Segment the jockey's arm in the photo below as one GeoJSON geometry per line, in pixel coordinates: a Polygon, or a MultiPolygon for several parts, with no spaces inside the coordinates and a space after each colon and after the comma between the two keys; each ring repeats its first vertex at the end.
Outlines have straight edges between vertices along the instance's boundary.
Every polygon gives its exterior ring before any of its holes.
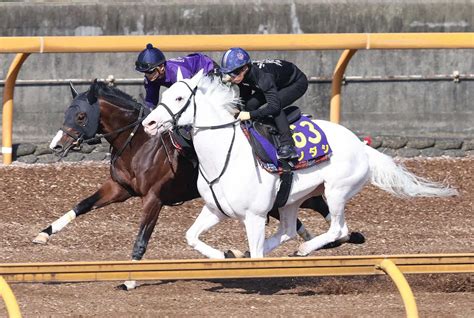
{"type": "Polygon", "coordinates": [[[264,74],[259,80],[258,86],[262,91],[268,104],[255,110],[250,111],[251,118],[262,118],[268,116],[274,116],[279,114],[281,110],[281,104],[280,100],[278,96],[278,91],[273,76],[270,74],[261,72],[264,74]]]}
{"type": "Polygon", "coordinates": [[[154,85],[153,82],[149,82],[145,77],[145,84],[144,84],[146,92],[145,101],[147,107],[153,109],[155,108],[159,101],[159,97],[160,87],[159,85],[154,85]]]}

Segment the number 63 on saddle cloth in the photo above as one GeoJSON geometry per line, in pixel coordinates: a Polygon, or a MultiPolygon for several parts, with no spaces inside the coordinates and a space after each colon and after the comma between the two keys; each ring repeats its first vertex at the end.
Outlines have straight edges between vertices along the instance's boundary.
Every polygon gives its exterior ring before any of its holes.
{"type": "MultiPolygon", "coordinates": [[[[321,162],[328,160],[332,152],[325,134],[318,125],[309,118],[301,115],[300,119],[290,125],[295,145],[295,149],[299,156],[297,162],[292,168],[292,170],[298,170],[313,166],[321,162]]],[[[247,122],[241,124],[241,128],[249,141],[254,151],[261,166],[266,170],[273,173],[279,173],[283,170],[277,156],[277,152],[274,140],[276,136],[271,132],[276,130],[269,125],[256,122],[247,122]]]]}

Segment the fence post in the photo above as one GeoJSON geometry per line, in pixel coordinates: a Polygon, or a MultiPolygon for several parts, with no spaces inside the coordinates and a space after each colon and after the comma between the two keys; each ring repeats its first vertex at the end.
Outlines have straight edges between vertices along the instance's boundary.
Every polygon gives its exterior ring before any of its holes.
{"type": "Polygon", "coordinates": [[[340,103],[341,97],[340,99],[342,81],[344,74],[346,68],[349,62],[352,57],[357,51],[356,49],[346,49],[341,56],[337,64],[333,75],[332,84],[332,93],[330,105],[330,121],[339,124],[340,120],[340,114],[341,110],[340,103]]]}
{"type": "Polygon", "coordinates": [[[29,55],[29,53],[18,53],[15,57],[8,71],[5,81],[3,100],[2,134],[2,146],[3,164],[11,164],[12,160],[12,136],[13,114],[13,100],[15,84],[16,79],[20,69],[23,63],[29,55]]]}
{"type": "Polygon", "coordinates": [[[418,312],[416,302],[413,294],[410,287],[403,274],[398,268],[392,260],[385,259],[376,267],[382,270],[391,277],[398,289],[400,293],[405,306],[407,318],[418,318],[418,312]]]}
{"type": "Polygon", "coordinates": [[[11,289],[2,276],[0,276],[0,296],[3,298],[10,318],[21,318],[21,315],[19,307],[15,297],[11,289]]]}

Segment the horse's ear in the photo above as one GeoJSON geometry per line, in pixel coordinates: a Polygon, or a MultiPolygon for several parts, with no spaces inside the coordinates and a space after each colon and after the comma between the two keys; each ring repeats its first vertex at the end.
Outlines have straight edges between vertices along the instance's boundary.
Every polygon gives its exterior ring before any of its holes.
{"type": "Polygon", "coordinates": [[[78,93],[76,89],[75,89],[72,82],[70,80],[69,84],[71,92],[73,99],[78,95],[78,93]]]}
{"type": "Polygon", "coordinates": [[[177,74],[177,82],[182,81],[184,79],[182,73],[181,69],[182,68],[178,67],[177,74]]]}
{"type": "Polygon", "coordinates": [[[90,105],[94,104],[97,101],[96,92],[98,82],[96,78],[93,83],[90,87],[89,91],[87,93],[87,99],[90,105]]]}
{"type": "Polygon", "coordinates": [[[204,76],[204,69],[201,69],[197,74],[192,77],[190,81],[191,87],[196,87],[201,80],[204,76]]]}

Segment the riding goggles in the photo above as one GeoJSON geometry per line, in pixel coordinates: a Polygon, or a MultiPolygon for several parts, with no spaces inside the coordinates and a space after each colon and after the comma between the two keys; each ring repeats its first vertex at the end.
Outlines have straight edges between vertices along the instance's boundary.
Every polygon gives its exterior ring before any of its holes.
{"type": "Polygon", "coordinates": [[[238,68],[228,73],[228,75],[230,75],[232,77],[237,77],[242,71],[245,66],[245,65],[243,66],[238,68]]]}
{"type": "Polygon", "coordinates": [[[146,63],[137,61],[135,62],[136,68],[137,70],[144,73],[149,74],[153,73],[154,71],[159,65],[158,65],[151,63],[146,63]]]}

